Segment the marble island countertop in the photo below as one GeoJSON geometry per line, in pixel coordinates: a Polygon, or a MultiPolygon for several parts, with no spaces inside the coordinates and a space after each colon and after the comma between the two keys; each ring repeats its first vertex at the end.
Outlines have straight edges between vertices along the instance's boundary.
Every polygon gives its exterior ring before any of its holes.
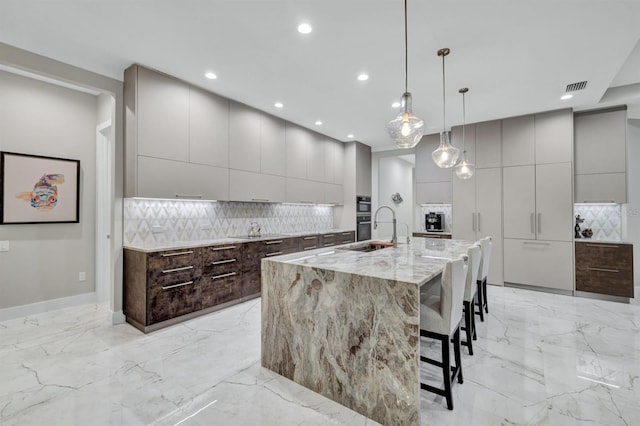
{"type": "MultiPolygon", "coordinates": [[[[371,241],[353,243],[344,245],[318,249],[302,253],[296,253],[272,257],[263,261],[286,263],[340,272],[420,285],[432,279],[440,273],[448,260],[466,254],[467,248],[474,242],[458,240],[449,240],[414,237],[409,244],[400,241],[396,248],[390,247],[368,252],[351,250],[366,245],[371,241]]],[[[384,239],[375,241],[389,241],[384,239]]]]}
{"type": "Polygon", "coordinates": [[[202,240],[179,241],[159,242],[151,242],[141,245],[124,245],[125,249],[134,250],[149,253],[160,251],[200,247],[204,247],[214,245],[240,243],[255,241],[265,241],[280,238],[285,238],[314,235],[321,235],[330,233],[349,232],[353,232],[353,229],[331,229],[319,231],[305,231],[271,234],[263,234],[259,237],[239,236],[202,240]]]}

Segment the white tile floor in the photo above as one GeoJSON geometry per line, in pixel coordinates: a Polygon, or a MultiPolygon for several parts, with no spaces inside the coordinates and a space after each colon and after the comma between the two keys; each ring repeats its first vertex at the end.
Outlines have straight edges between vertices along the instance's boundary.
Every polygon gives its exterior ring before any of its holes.
{"type": "MultiPolygon", "coordinates": [[[[0,424],[5,425],[319,425],[371,425],[376,423],[260,367],[260,303],[258,299],[145,336],[128,325],[109,326],[105,305],[89,305],[0,323],[0,424]]],[[[423,425],[490,425],[513,424],[542,425],[640,425],[640,306],[490,286],[490,313],[485,323],[478,323],[479,340],[475,343],[475,356],[463,355],[464,384],[454,386],[454,411],[448,411],[441,398],[422,391],[423,425]]],[[[423,378],[428,381],[437,372],[430,367],[423,370],[423,378]]],[[[438,353],[440,349],[425,342],[423,351],[438,353]]]]}

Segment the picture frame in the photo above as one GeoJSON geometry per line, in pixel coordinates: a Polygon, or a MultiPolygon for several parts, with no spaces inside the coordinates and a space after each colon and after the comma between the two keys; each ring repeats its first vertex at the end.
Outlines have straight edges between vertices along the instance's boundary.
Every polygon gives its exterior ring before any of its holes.
{"type": "Polygon", "coordinates": [[[19,224],[65,223],[79,223],[80,191],[80,160],[69,159],[10,152],[0,151],[0,225],[19,224]]]}

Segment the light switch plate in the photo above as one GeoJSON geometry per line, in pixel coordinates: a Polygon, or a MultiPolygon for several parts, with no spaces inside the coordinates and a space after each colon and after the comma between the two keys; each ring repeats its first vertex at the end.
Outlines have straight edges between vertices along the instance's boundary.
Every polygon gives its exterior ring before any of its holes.
{"type": "Polygon", "coordinates": [[[86,280],[86,273],[84,272],[79,272],[79,276],[78,278],[80,282],[81,280],[81,282],[86,280]]]}
{"type": "Polygon", "coordinates": [[[10,241],[0,241],[0,252],[8,252],[10,247],[9,242],[10,241]]]}

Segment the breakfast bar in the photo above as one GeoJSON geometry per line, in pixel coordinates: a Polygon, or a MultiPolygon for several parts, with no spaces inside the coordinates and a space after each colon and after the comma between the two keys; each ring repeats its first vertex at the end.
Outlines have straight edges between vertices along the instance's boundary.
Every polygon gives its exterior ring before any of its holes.
{"type": "Polygon", "coordinates": [[[262,263],[262,366],[385,425],[420,425],[420,314],[419,289],[441,273],[447,261],[466,253],[471,241],[415,238],[409,243],[391,247],[364,242],[264,259],[262,263]]]}

